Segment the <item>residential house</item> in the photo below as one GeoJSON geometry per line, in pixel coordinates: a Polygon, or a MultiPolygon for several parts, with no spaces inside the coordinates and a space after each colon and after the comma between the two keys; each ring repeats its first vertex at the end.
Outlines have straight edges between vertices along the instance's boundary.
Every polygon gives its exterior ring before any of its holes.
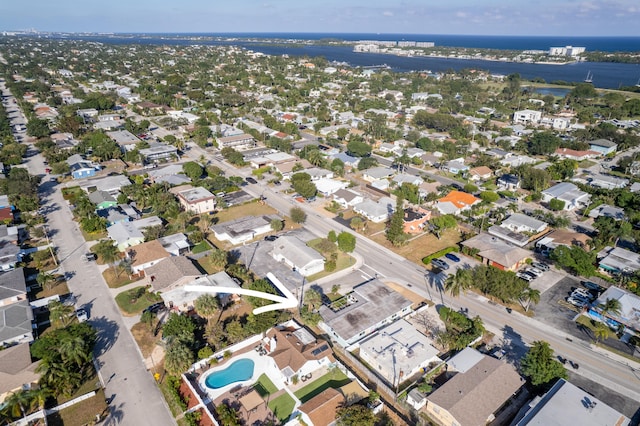
{"type": "Polygon", "coordinates": [[[282,180],[289,180],[292,175],[298,172],[298,171],[293,172],[293,168],[294,169],[300,168],[300,171],[303,171],[312,167],[314,167],[305,159],[298,161],[294,161],[283,163],[278,163],[273,166],[282,176],[282,180]],[[297,164],[300,167],[296,167],[297,164]]]}
{"type": "Polygon", "coordinates": [[[185,211],[191,212],[197,214],[210,213],[215,211],[216,201],[216,197],[208,190],[202,187],[198,187],[180,192],[177,195],[178,200],[185,211]]]}
{"type": "MultiPolygon", "coordinates": [[[[511,156],[512,154],[509,152],[499,148],[494,148],[485,151],[485,154],[490,156],[493,157],[501,159],[511,156]]],[[[496,141],[500,141],[497,140],[501,138],[496,138],[496,141]]]]}
{"type": "Polygon", "coordinates": [[[109,208],[114,207],[118,204],[116,200],[109,192],[98,190],[90,193],[88,197],[90,201],[96,205],[96,210],[100,210],[109,208]]]}
{"type": "Polygon", "coordinates": [[[22,343],[17,345],[9,347],[0,351],[0,404],[1,406],[8,396],[20,390],[29,390],[37,387],[41,375],[36,371],[40,361],[32,361],[30,350],[30,345],[27,343],[22,343]]]}
{"type": "Polygon", "coordinates": [[[85,192],[90,193],[96,191],[106,191],[115,197],[118,195],[122,187],[131,185],[129,178],[123,175],[112,175],[99,178],[89,179],[81,183],[80,186],[85,192]]]}
{"type": "Polygon", "coordinates": [[[215,274],[207,275],[201,275],[181,286],[171,286],[160,293],[166,305],[174,309],[184,312],[194,309],[194,303],[197,298],[205,294],[214,294],[219,299],[220,305],[224,307],[236,301],[239,296],[233,293],[218,293],[194,291],[186,291],[186,286],[202,286],[213,287],[240,288],[239,284],[230,276],[224,270],[215,274]]]}
{"type": "MultiPolygon", "coordinates": [[[[310,424],[314,426],[328,426],[336,424],[336,414],[340,408],[344,406],[346,399],[342,392],[334,388],[330,387],[297,407],[296,413],[300,413],[300,420],[304,421],[304,424],[310,424]]],[[[297,421],[301,424],[303,422],[297,421]]]]}
{"type": "Polygon", "coordinates": [[[126,222],[119,222],[107,228],[108,235],[115,243],[119,251],[123,252],[129,247],[135,246],[144,242],[145,238],[143,232],[145,228],[161,225],[162,221],[154,215],[153,217],[126,222]]]}
{"type": "Polygon", "coordinates": [[[493,236],[501,239],[509,243],[521,248],[525,246],[529,243],[530,237],[527,235],[515,232],[505,227],[500,226],[496,225],[493,225],[487,229],[488,233],[493,236]]]}
{"type": "Polygon", "coordinates": [[[631,251],[620,247],[613,247],[607,246],[598,253],[597,256],[598,264],[600,269],[610,274],[619,274],[623,273],[630,274],[640,270],[640,254],[631,251]]]}
{"type": "Polygon", "coordinates": [[[142,158],[144,162],[148,164],[164,160],[170,160],[179,159],[177,147],[163,143],[150,143],[149,148],[140,149],[139,151],[142,158]]]}
{"type": "Polygon", "coordinates": [[[229,241],[231,244],[236,245],[249,241],[259,236],[272,231],[271,222],[274,220],[282,220],[278,215],[263,215],[261,216],[248,216],[240,218],[214,225],[210,228],[214,233],[215,238],[221,241],[229,241]]]}
{"type": "Polygon", "coordinates": [[[577,161],[581,161],[598,157],[600,155],[598,152],[590,150],[582,151],[575,150],[567,148],[557,148],[554,153],[554,154],[560,158],[573,160],[577,161]]]}
{"type": "Polygon", "coordinates": [[[525,381],[511,365],[486,355],[470,353],[477,350],[470,348],[466,348],[454,357],[446,364],[458,363],[465,367],[463,371],[453,371],[450,379],[429,395],[426,410],[427,415],[441,425],[448,426],[484,426],[493,420],[496,414],[509,404],[514,396],[524,387],[525,381]]]}
{"type": "Polygon", "coordinates": [[[266,347],[269,356],[274,360],[286,383],[292,383],[295,376],[302,377],[316,372],[323,367],[327,368],[335,361],[328,343],[322,340],[318,341],[307,329],[301,326],[295,320],[290,320],[269,330],[266,336],[268,340],[266,347]]]}
{"type": "Polygon", "coordinates": [[[552,250],[561,245],[567,247],[578,246],[589,252],[590,248],[589,243],[591,239],[588,235],[581,233],[564,229],[557,229],[552,231],[536,242],[536,247],[544,252],[552,250]]]}
{"type": "Polygon", "coordinates": [[[612,218],[617,221],[625,219],[626,215],[624,209],[617,207],[605,204],[598,206],[594,208],[589,212],[588,216],[595,219],[602,216],[612,218]]]}
{"type": "Polygon", "coordinates": [[[344,347],[349,346],[359,341],[388,324],[402,318],[411,312],[412,302],[399,293],[393,290],[376,278],[352,288],[351,292],[329,305],[321,306],[319,312],[322,318],[318,326],[328,333],[330,337],[344,347]]]}
{"type": "Polygon", "coordinates": [[[640,312],[640,296],[629,291],[615,286],[611,286],[594,301],[588,311],[588,315],[595,320],[606,323],[610,328],[617,329],[622,327],[628,337],[635,335],[640,331],[640,317],[637,312],[640,312]],[[620,306],[619,312],[607,312],[602,310],[601,305],[605,304],[609,299],[618,301],[620,306]]]}
{"type": "Polygon", "coordinates": [[[403,147],[397,145],[393,143],[390,143],[386,142],[381,144],[380,145],[377,150],[378,151],[384,153],[391,153],[397,155],[401,155],[402,153],[403,147]]]}
{"type": "Polygon", "coordinates": [[[194,264],[189,258],[182,256],[172,256],[161,260],[145,269],[145,274],[147,282],[152,288],[154,292],[161,292],[170,291],[176,288],[183,286],[197,278],[204,275],[194,264]]]}
{"type": "Polygon", "coordinates": [[[495,267],[502,270],[509,270],[514,271],[520,268],[533,255],[530,251],[511,245],[495,237],[485,233],[481,233],[461,243],[462,245],[471,249],[482,259],[483,264],[495,267]]]}
{"type": "Polygon", "coordinates": [[[449,161],[442,165],[441,169],[449,172],[453,174],[463,173],[469,170],[470,168],[468,165],[464,164],[464,159],[461,158],[449,161]]]}
{"type": "Polygon", "coordinates": [[[26,235],[26,225],[14,226],[9,226],[4,224],[0,226],[0,241],[9,242],[13,244],[18,245],[25,239],[26,235]]]}
{"type": "Polygon", "coordinates": [[[607,139],[600,139],[593,141],[589,142],[590,150],[596,151],[603,155],[608,155],[616,152],[617,148],[617,144],[607,139]]]}
{"type": "Polygon", "coordinates": [[[333,201],[337,202],[341,207],[346,209],[364,201],[363,196],[359,193],[350,189],[340,189],[332,194],[333,198],[333,201]]]}
{"type": "Polygon", "coordinates": [[[296,237],[286,235],[281,237],[274,243],[274,247],[270,254],[276,261],[284,263],[300,273],[301,275],[306,277],[324,271],[325,258],[318,252],[296,237]]]}
{"type": "Polygon", "coordinates": [[[522,110],[514,112],[513,119],[514,124],[524,124],[522,125],[536,124],[540,122],[542,118],[542,112],[533,110],[525,109],[527,110],[522,110]]]}
{"type": "Polygon", "coordinates": [[[96,172],[96,166],[92,163],[82,158],[81,154],[74,154],[69,157],[65,160],[69,167],[71,174],[74,179],[80,179],[95,176],[96,172]]]}
{"type": "Polygon", "coordinates": [[[310,177],[312,181],[316,181],[322,179],[330,179],[334,177],[334,173],[332,171],[315,167],[313,167],[301,171],[301,173],[307,173],[310,177]]]}
{"type": "Polygon", "coordinates": [[[0,271],[7,271],[11,270],[15,268],[16,264],[22,260],[22,256],[20,247],[10,242],[4,241],[0,241],[0,271]]]}
{"type": "Polygon", "coordinates": [[[389,167],[379,166],[380,167],[375,167],[367,169],[362,172],[362,178],[367,181],[370,182],[383,179],[387,179],[394,175],[394,170],[389,167]]]}
{"type": "Polygon", "coordinates": [[[0,306],[5,306],[25,300],[28,300],[27,291],[23,268],[17,268],[8,272],[0,273],[0,306]]]}
{"type": "Polygon", "coordinates": [[[154,240],[142,243],[134,246],[126,251],[127,256],[131,261],[131,269],[134,274],[138,274],[145,271],[145,269],[157,263],[162,260],[171,256],[164,248],[158,240],[154,240]]]}
{"type": "Polygon", "coordinates": [[[426,222],[431,219],[431,212],[420,207],[416,209],[410,208],[404,208],[403,225],[403,232],[410,234],[417,234],[423,232],[426,222]]]}
{"type": "Polygon", "coordinates": [[[595,174],[587,180],[588,180],[591,186],[604,189],[621,189],[626,187],[629,183],[628,179],[616,177],[611,175],[595,174]]]}
{"type": "Polygon", "coordinates": [[[410,174],[405,173],[401,173],[393,176],[392,180],[397,186],[401,186],[404,183],[408,183],[414,185],[419,186],[425,181],[421,177],[410,174]]]}
{"type": "Polygon", "coordinates": [[[471,194],[465,192],[454,190],[445,196],[437,200],[436,208],[443,214],[454,214],[458,215],[465,211],[470,209],[474,205],[482,201],[471,194]]]}
{"type": "Polygon", "coordinates": [[[537,162],[537,160],[528,156],[524,155],[512,155],[501,159],[499,163],[504,166],[509,167],[516,167],[527,164],[533,164],[537,162]]]}
{"type": "Polygon", "coordinates": [[[273,166],[277,164],[292,162],[297,160],[296,156],[287,153],[281,152],[276,152],[274,153],[270,153],[263,155],[249,158],[248,160],[253,168],[259,168],[267,166],[273,166]]]}
{"type": "Polygon", "coordinates": [[[179,256],[186,253],[190,248],[191,246],[186,235],[182,233],[178,233],[158,238],[158,240],[165,250],[173,256],[179,256]]]}
{"type": "Polygon", "coordinates": [[[367,219],[375,223],[380,223],[388,220],[393,211],[395,206],[386,202],[376,202],[370,199],[366,199],[358,204],[353,205],[354,212],[363,216],[367,219]]]}
{"type": "Polygon", "coordinates": [[[498,190],[507,191],[515,191],[520,188],[520,180],[518,176],[513,174],[503,174],[498,178],[497,182],[498,190]]]}
{"type": "Polygon", "coordinates": [[[542,191],[542,201],[547,203],[553,199],[564,201],[564,210],[570,211],[580,207],[586,206],[589,202],[590,198],[589,194],[579,189],[575,184],[568,182],[562,182],[542,191]]]}
{"type": "Polygon", "coordinates": [[[21,300],[11,304],[0,306],[0,347],[4,347],[11,346],[15,344],[28,343],[34,340],[32,326],[33,316],[33,312],[28,300],[21,300]]]}
{"type": "Polygon", "coordinates": [[[131,217],[122,211],[119,206],[97,210],[96,213],[97,215],[104,218],[107,222],[107,225],[110,226],[120,222],[127,222],[131,220],[131,217]]]}
{"type": "Polygon", "coordinates": [[[253,136],[244,133],[239,135],[235,135],[217,138],[218,147],[221,149],[228,147],[232,148],[236,150],[244,150],[253,148],[256,146],[256,142],[253,136]]]}
{"type": "Polygon", "coordinates": [[[427,396],[423,393],[416,387],[408,391],[406,402],[410,405],[416,410],[420,410],[426,405],[427,401],[427,396]]]}
{"type": "Polygon", "coordinates": [[[434,347],[431,340],[421,333],[410,323],[403,319],[399,319],[381,329],[376,333],[359,343],[359,355],[370,367],[376,374],[383,378],[387,385],[393,388],[403,381],[402,377],[408,378],[420,372],[433,363],[440,363],[439,350],[434,347]]]}
{"type": "Polygon", "coordinates": [[[546,230],[549,225],[545,222],[537,219],[520,213],[513,213],[499,225],[514,232],[521,233],[525,233],[535,235],[540,233],[546,230]]]}
{"type": "Polygon", "coordinates": [[[115,131],[110,131],[105,133],[124,151],[131,151],[136,148],[137,145],[141,140],[127,130],[117,130],[115,131]]]}
{"type": "Polygon", "coordinates": [[[175,186],[187,184],[191,182],[190,178],[184,174],[182,164],[170,164],[164,167],[158,167],[148,171],[149,180],[155,183],[167,183],[175,186]]]}
{"type": "Polygon", "coordinates": [[[352,156],[346,153],[338,153],[331,156],[331,160],[338,159],[342,161],[347,168],[357,168],[361,158],[352,156]]]}
{"type": "Polygon", "coordinates": [[[476,182],[480,182],[485,181],[489,179],[493,176],[493,171],[489,167],[485,166],[479,166],[469,170],[468,175],[470,180],[476,182]]]}
{"type": "Polygon", "coordinates": [[[564,379],[559,379],[544,395],[536,397],[522,409],[520,413],[512,423],[513,426],[544,425],[562,425],[599,426],[606,425],[627,426],[631,424],[630,419],[597,398],[564,379]]]}
{"type": "Polygon", "coordinates": [[[316,181],[314,183],[318,192],[324,197],[328,197],[340,190],[343,190],[349,187],[349,182],[347,181],[340,180],[328,178],[324,178],[316,181]]]}
{"type": "Polygon", "coordinates": [[[12,223],[14,220],[14,213],[15,207],[10,203],[7,195],[0,195],[0,222],[7,223],[12,223]]]}

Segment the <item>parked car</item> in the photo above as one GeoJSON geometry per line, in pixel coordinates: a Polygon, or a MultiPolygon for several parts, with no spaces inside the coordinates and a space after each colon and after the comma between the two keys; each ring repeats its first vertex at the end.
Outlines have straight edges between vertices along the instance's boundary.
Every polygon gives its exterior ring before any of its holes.
{"type": "Polygon", "coordinates": [[[432,259],[431,264],[435,267],[442,270],[448,270],[450,266],[449,265],[448,263],[441,259],[432,259]]]}
{"type": "Polygon", "coordinates": [[[166,308],[164,302],[159,302],[149,306],[143,310],[143,313],[146,312],[156,313],[166,308]]]}
{"type": "Polygon", "coordinates": [[[592,294],[587,290],[583,288],[577,288],[573,290],[572,294],[578,294],[582,295],[587,298],[592,297],[592,294]]]}
{"type": "Polygon", "coordinates": [[[245,178],[246,182],[247,182],[251,184],[255,184],[259,183],[253,178],[251,177],[247,177],[245,178]]]}
{"type": "Polygon", "coordinates": [[[264,239],[266,241],[270,241],[272,242],[278,239],[280,237],[276,235],[267,235],[269,236],[265,236],[264,239]]]}
{"type": "Polygon", "coordinates": [[[516,275],[517,277],[522,279],[528,282],[534,279],[535,278],[531,275],[524,272],[520,272],[516,273],[516,275]]]}
{"type": "Polygon", "coordinates": [[[87,253],[85,253],[83,257],[83,260],[88,261],[94,261],[97,259],[97,255],[95,253],[89,252],[87,253]]]}
{"type": "Polygon", "coordinates": [[[543,271],[540,270],[536,268],[530,267],[525,269],[525,272],[535,276],[537,278],[543,275],[543,271]]]}
{"type": "Polygon", "coordinates": [[[579,308],[582,308],[587,305],[587,302],[586,302],[582,300],[576,299],[572,297],[568,297],[567,300],[567,302],[579,308]]]}
{"type": "Polygon", "coordinates": [[[588,296],[578,293],[572,293],[570,297],[572,299],[580,301],[585,303],[586,304],[591,302],[592,298],[588,296]]]}
{"type": "Polygon", "coordinates": [[[599,292],[603,290],[603,288],[599,285],[596,283],[589,281],[584,281],[580,283],[586,288],[590,290],[594,290],[599,292]]]}
{"type": "Polygon", "coordinates": [[[536,268],[540,270],[545,272],[549,270],[550,269],[549,265],[546,264],[541,262],[532,262],[531,266],[536,268]]]}
{"type": "Polygon", "coordinates": [[[75,312],[75,314],[77,318],[80,323],[84,322],[88,320],[88,315],[86,311],[87,310],[80,308],[82,309],[77,309],[75,312]]]}
{"type": "Polygon", "coordinates": [[[460,262],[460,258],[454,254],[452,253],[446,253],[444,256],[448,259],[453,261],[456,262],[460,262]]]}

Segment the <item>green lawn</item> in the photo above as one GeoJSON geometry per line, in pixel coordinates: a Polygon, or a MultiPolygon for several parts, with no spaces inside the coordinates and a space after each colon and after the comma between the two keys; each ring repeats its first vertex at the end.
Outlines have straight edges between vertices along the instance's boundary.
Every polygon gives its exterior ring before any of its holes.
{"type": "Polygon", "coordinates": [[[279,420],[284,423],[288,420],[295,406],[295,402],[291,396],[287,392],[269,402],[268,406],[279,420]]]}
{"type": "Polygon", "coordinates": [[[254,388],[263,398],[276,392],[278,389],[268,377],[266,374],[262,374],[258,379],[254,387],[254,388]]]}
{"type": "Polygon", "coordinates": [[[116,302],[125,315],[134,315],[140,313],[143,309],[152,304],[161,301],[161,297],[153,293],[146,292],[138,297],[136,293],[140,289],[144,289],[144,286],[140,286],[120,293],[115,298],[116,302]]]}
{"type": "Polygon", "coordinates": [[[309,384],[300,389],[294,393],[297,398],[303,403],[304,403],[329,388],[338,388],[352,382],[349,378],[337,368],[334,368],[323,376],[318,378],[309,384]]]}
{"type": "Polygon", "coordinates": [[[193,247],[192,252],[193,254],[197,254],[211,249],[211,245],[205,240],[204,240],[193,247]]]}

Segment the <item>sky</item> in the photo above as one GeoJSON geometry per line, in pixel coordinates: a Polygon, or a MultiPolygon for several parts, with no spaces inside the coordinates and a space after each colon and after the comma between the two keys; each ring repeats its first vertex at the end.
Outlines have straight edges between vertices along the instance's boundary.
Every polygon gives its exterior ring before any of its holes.
{"type": "Polygon", "coordinates": [[[596,36],[640,36],[640,0],[368,0],[109,0],[0,0],[0,31],[34,29],[40,31],[69,32],[201,32],[211,33],[240,32],[361,33],[407,34],[521,35],[596,36]]]}

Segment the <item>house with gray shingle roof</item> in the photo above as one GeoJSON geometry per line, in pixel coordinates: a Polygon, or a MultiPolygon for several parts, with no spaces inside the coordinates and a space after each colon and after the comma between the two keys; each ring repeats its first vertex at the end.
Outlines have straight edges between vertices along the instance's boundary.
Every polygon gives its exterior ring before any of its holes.
{"type": "Polygon", "coordinates": [[[28,300],[21,300],[21,301],[0,307],[0,346],[7,346],[19,343],[27,343],[33,341],[32,325],[33,317],[33,312],[28,300]]]}
{"type": "Polygon", "coordinates": [[[299,239],[293,236],[286,235],[281,237],[274,243],[274,247],[270,254],[276,261],[285,263],[298,272],[303,276],[309,276],[324,270],[325,258],[318,252],[299,239]]]}
{"type": "Polygon", "coordinates": [[[27,295],[27,291],[23,268],[16,268],[16,269],[0,274],[0,306],[8,305],[23,300],[28,300],[27,295]]]}
{"type": "Polygon", "coordinates": [[[149,267],[145,271],[146,279],[152,287],[154,291],[161,292],[169,291],[182,286],[192,281],[196,278],[204,275],[194,264],[189,258],[182,256],[172,256],[161,260],[155,264],[149,267]]]}

